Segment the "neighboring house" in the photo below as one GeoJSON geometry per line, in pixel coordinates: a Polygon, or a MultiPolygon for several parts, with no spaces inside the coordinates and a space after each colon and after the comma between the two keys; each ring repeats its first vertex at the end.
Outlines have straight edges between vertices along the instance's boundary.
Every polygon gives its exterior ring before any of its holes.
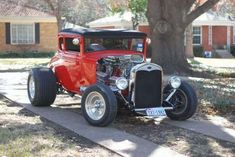
{"type": "Polygon", "coordinates": [[[197,18],[193,23],[193,44],[196,45],[202,45],[204,49],[210,51],[214,49],[229,49],[231,45],[235,44],[235,21],[232,21],[231,19],[216,15],[208,13],[204,13],[204,14],[197,18]]]}
{"type": "Polygon", "coordinates": [[[101,18],[91,22],[87,23],[88,26],[92,28],[109,29],[132,29],[132,13],[130,12],[126,12],[122,13],[118,13],[112,16],[101,18]]]}
{"type": "MultiPolygon", "coordinates": [[[[204,14],[197,18],[193,23],[193,45],[199,46],[203,46],[204,50],[207,51],[211,51],[214,49],[226,49],[230,47],[231,45],[235,45],[235,21],[232,21],[231,18],[227,18],[219,16],[209,13],[204,13],[204,14]]],[[[131,29],[132,22],[131,20],[131,16],[133,16],[129,13],[128,19],[124,16],[117,14],[113,16],[99,19],[94,21],[87,24],[89,27],[96,28],[110,28],[131,29]]],[[[138,25],[138,30],[146,33],[150,36],[150,30],[147,22],[143,23],[140,23],[139,27],[138,25]]]]}
{"type": "Polygon", "coordinates": [[[0,5],[0,52],[24,52],[31,51],[38,52],[36,51],[44,52],[55,51],[57,46],[57,38],[58,30],[56,17],[50,14],[45,13],[31,8],[18,5],[13,3],[5,2],[1,2],[0,5]]]}
{"type": "Polygon", "coordinates": [[[64,22],[62,26],[62,29],[72,28],[85,29],[87,28],[71,23],[69,22],[64,22]]]}

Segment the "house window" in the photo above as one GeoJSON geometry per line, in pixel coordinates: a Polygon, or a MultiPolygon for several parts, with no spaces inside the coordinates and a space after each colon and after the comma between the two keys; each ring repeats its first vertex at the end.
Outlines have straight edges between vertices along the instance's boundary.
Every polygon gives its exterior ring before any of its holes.
{"type": "Polygon", "coordinates": [[[34,27],[35,28],[34,24],[11,24],[11,44],[35,44],[35,31],[34,27]]]}
{"type": "Polygon", "coordinates": [[[193,45],[201,45],[201,27],[193,27],[193,45]]]}

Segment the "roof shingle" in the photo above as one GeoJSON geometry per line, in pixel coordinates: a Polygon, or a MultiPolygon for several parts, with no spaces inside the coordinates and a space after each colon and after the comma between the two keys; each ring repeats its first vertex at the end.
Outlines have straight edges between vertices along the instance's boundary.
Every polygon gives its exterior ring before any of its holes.
{"type": "Polygon", "coordinates": [[[48,13],[47,13],[34,9],[24,6],[23,6],[16,4],[8,2],[3,1],[3,2],[0,3],[0,16],[5,17],[56,17],[52,15],[48,13]]]}

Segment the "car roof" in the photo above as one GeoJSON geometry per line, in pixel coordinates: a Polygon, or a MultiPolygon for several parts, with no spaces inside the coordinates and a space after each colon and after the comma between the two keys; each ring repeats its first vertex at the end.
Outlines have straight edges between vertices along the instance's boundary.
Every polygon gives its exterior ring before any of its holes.
{"type": "Polygon", "coordinates": [[[109,37],[146,37],[147,35],[145,33],[133,30],[128,30],[112,29],[99,29],[83,28],[67,28],[69,29],[64,29],[59,33],[70,33],[82,35],[87,37],[92,36],[90,37],[94,36],[109,37]]]}

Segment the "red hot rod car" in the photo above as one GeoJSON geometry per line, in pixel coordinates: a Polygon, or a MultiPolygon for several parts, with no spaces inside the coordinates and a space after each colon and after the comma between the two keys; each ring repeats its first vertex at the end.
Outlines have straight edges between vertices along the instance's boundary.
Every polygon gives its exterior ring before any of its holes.
{"type": "Polygon", "coordinates": [[[189,84],[175,76],[170,78],[167,85],[163,89],[163,70],[159,65],[146,62],[147,37],[145,33],[136,31],[122,30],[103,30],[81,29],[65,29],[60,32],[58,36],[58,50],[54,57],[50,61],[48,68],[33,68],[30,72],[28,78],[28,96],[32,105],[39,106],[50,106],[54,101],[57,94],[64,93],[68,93],[71,97],[76,94],[81,96],[81,106],[84,117],[91,125],[100,126],[105,126],[109,124],[115,119],[117,112],[119,106],[124,106],[128,109],[141,115],[152,117],[163,116],[167,116],[171,119],[176,120],[185,120],[189,118],[195,113],[197,106],[197,98],[195,92],[189,84]]]}

